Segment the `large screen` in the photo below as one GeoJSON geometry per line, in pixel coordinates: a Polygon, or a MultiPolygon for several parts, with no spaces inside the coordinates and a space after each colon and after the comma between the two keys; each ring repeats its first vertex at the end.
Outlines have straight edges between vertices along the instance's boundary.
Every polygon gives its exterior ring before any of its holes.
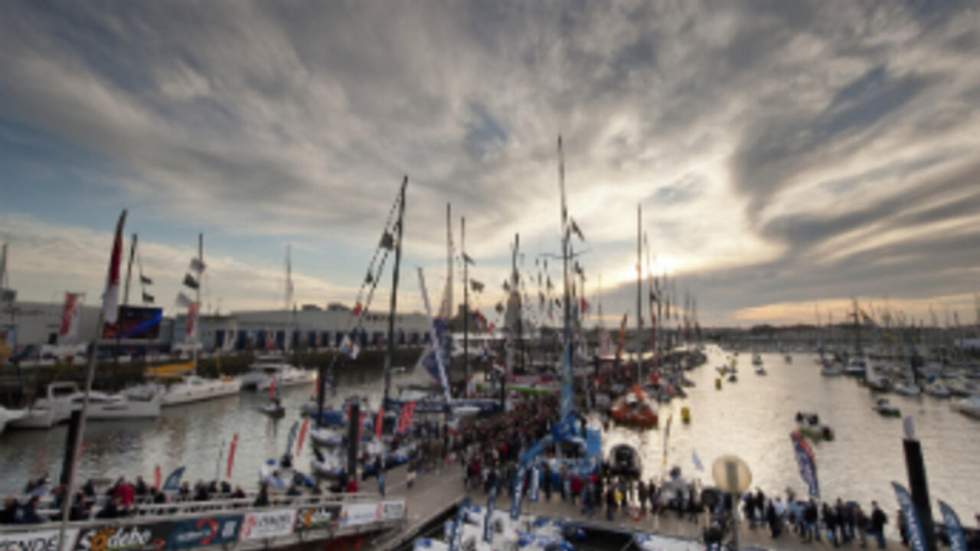
{"type": "Polygon", "coordinates": [[[137,339],[150,340],[158,338],[160,324],[162,317],[162,309],[157,307],[120,306],[116,324],[105,324],[103,330],[103,339],[137,339]]]}

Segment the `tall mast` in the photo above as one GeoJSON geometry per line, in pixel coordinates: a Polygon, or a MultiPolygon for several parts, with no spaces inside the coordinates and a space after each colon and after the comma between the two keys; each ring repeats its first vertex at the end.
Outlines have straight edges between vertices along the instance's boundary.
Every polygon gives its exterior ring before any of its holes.
{"type": "Polygon", "coordinates": [[[128,306],[132,267],[137,245],[138,236],[135,232],[132,236],[132,240],[127,267],[126,278],[124,288],[124,293],[123,304],[128,306]]]}
{"type": "Polygon", "coordinates": [[[642,336],[643,324],[642,301],[642,259],[641,255],[642,235],[642,220],[641,205],[637,204],[637,257],[636,262],[637,282],[636,297],[637,319],[636,349],[637,359],[637,384],[642,380],[642,336]]]}
{"type": "Polygon", "coordinates": [[[562,260],[563,260],[563,352],[562,390],[560,404],[560,413],[562,421],[566,420],[572,409],[573,393],[572,360],[570,294],[568,272],[570,229],[568,222],[567,203],[566,205],[564,160],[561,135],[558,139],[559,174],[559,181],[561,201],[562,260]]]}
{"type": "Polygon", "coordinates": [[[285,269],[286,275],[284,299],[286,311],[291,312],[290,323],[290,327],[283,344],[284,351],[290,351],[296,330],[296,310],[293,304],[293,296],[294,290],[291,275],[291,245],[287,244],[285,263],[285,269]]]}
{"type": "MultiPolygon", "coordinates": [[[[382,404],[382,410],[386,407],[389,399],[392,363],[395,350],[395,320],[397,308],[397,295],[401,257],[406,191],[408,180],[407,174],[403,179],[399,194],[399,202],[395,241],[395,261],[393,271],[388,322],[388,339],[384,367],[384,392],[382,404]]],[[[434,344],[438,346],[439,342],[434,344]]]]}
{"type": "MultiPolygon", "coordinates": [[[[203,284],[203,271],[199,276],[200,280],[195,291],[196,314],[197,320],[194,321],[198,326],[195,330],[195,334],[192,353],[193,371],[196,375],[198,367],[198,350],[200,339],[196,336],[200,333],[199,328],[201,312],[201,291],[200,289],[203,284]]],[[[199,233],[198,240],[198,260],[203,267],[203,233],[199,233]]],[[[190,321],[188,316],[188,323],[190,321]]]]}
{"type": "Polygon", "coordinates": [[[468,290],[469,289],[468,270],[468,264],[465,246],[465,217],[461,217],[461,249],[463,269],[463,286],[464,296],[463,329],[464,373],[464,397],[468,397],[468,385],[470,374],[468,347],[469,315],[468,290]]]}

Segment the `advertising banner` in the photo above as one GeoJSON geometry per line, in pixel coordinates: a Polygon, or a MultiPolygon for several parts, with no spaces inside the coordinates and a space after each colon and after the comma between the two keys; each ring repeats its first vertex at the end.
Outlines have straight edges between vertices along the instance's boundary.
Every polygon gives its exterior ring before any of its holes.
{"type": "Polygon", "coordinates": [[[345,527],[375,523],[379,518],[379,504],[375,503],[353,503],[351,504],[344,504],[340,516],[340,526],[345,527]]]}
{"type": "MultiPolygon", "coordinates": [[[[59,551],[59,531],[55,529],[38,531],[0,534],[0,551],[59,551]]],[[[66,529],[66,549],[71,549],[74,545],[78,533],[78,529],[66,529]]]]}
{"type": "Polygon", "coordinates": [[[337,523],[341,513],[341,505],[339,504],[328,504],[316,507],[307,507],[299,509],[296,517],[295,530],[299,532],[310,530],[316,530],[333,528],[337,523]]]}
{"type": "Polygon", "coordinates": [[[241,541],[257,540],[292,535],[297,511],[292,508],[272,511],[251,513],[246,514],[241,530],[240,537],[241,541]]]}
{"type": "Polygon", "coordinates": [[[221,515],[168,523],[166,549],[171,550],[182,550],[205,546],[233,544],[238,541],[239,535],[243,522],[243,515],[221,515]]]}

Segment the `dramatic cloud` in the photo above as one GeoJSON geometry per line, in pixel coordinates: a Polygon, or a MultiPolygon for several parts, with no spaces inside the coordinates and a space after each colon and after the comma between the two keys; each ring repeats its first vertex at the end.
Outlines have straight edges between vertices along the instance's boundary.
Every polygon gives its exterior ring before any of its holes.
{"type": "MultiPolygon", "coordinates": [[[[228,237],[226,249],[215,252],[231,264],[272,266],[285,241],[309,254],[312,299],[356,287],[403,173],[410,176],[406,232],[406,263],[438,269],[443,248],[445,202],[467,217],[467,247],[480,261],[474,276],[492,283],[504,279],[513,233],[520,232],[528,272],[537,253],[556,251],[558,227],[557,134],[564,136],[569,207],[587,235],[585,263],[591,287],[603,273],[608,312],[629,307],[627,282],[634,274],[636,204],[641,204],[654,268],[675,271],[715,322],[783,315],[775,305],[866,296],[925,301],[975,292],[980,259],[980,142],[980,14],[973,3],[947,2],[926,7],[892,2],[669,3],[665,2],[216,2],[11,3],[0,24],[0,166],[5,169],[0,208],[5,237],[25,245],[37,223],[46,235],[70,234],[77,226],[106,231],[116,207],[127,205],[155,231],[143,239],[180,250],[176,227],[190,226],[228,237]],[[265,261],[254,259],[255,244],[272,249],[265,261]]],[[[18,248],[49,288],[36,283],[28,293],[39,299],[67,284],[41,273],[58,268],[27,246],[18,248]]],[[[253,305],[256,293],[229,282],[225,309],[253,305]]]]}

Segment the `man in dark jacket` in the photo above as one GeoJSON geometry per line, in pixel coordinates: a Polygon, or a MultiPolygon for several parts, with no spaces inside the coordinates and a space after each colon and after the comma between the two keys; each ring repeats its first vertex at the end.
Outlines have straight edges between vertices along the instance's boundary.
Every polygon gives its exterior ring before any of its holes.
{"type": "Polygon", "coordinates": [[[875,537],[879,549],[885,549],[886,545],[884,537],[884,526],[888,521],[887,516],[879,507],[877,501],[872,501],[872,511],[870,519],[870,528],[869,533],[875,537]]]}

